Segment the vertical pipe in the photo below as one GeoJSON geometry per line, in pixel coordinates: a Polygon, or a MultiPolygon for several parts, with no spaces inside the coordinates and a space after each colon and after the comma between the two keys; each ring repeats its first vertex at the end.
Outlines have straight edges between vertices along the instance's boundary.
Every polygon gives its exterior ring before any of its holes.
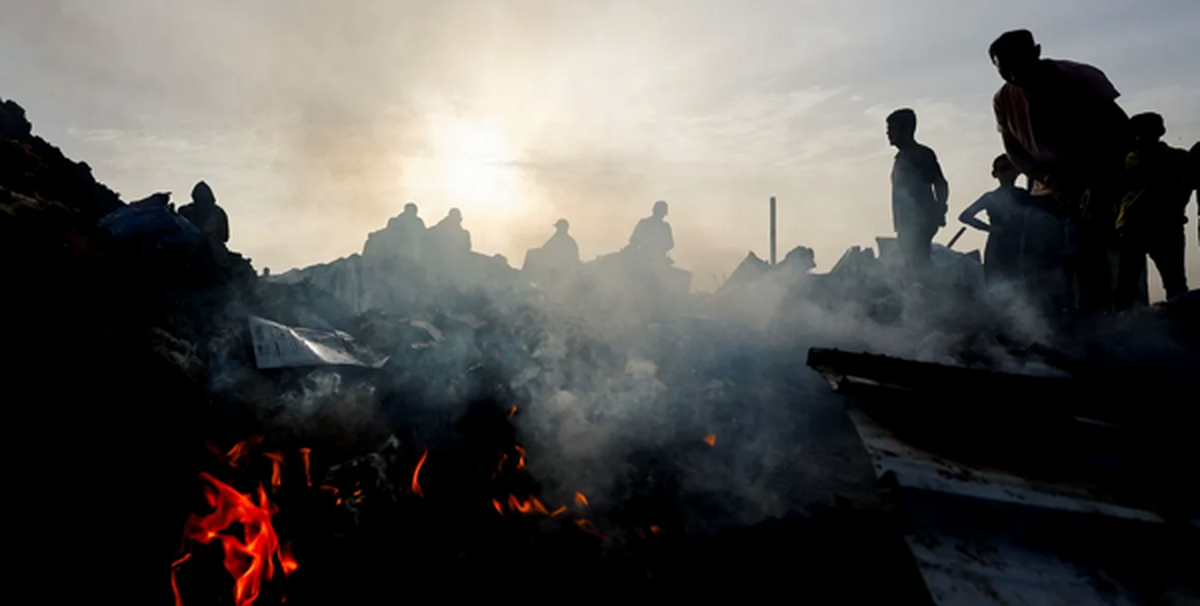
{"type": "Polygon", "coordinates": [[[772,266],[776,265],[776,232],[776,198],[771,196],[770,201],[770,263],[772,266]]]}

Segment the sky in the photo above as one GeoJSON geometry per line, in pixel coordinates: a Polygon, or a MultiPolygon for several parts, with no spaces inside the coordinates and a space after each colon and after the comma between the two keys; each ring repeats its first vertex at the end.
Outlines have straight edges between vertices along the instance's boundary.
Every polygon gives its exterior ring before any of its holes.
{"type": "MultiPolygon", "coordinates": [[[[567,217],[585,261],[624,246],[635,224],[659,198],[669,202],[676,265],[695,272],[693,288],[710,291],[751,251],[768,256],[768,198],[779,198],[779,258],[797,244],[815,248],[819,272],[829,269],[850,245],[875,246],[875,237],[891,235],[889,175],[894,150],[886,144],[884,117],[898,106],[918,113],[918,139],[936,150],[950,184],[950,215],[934,242],[946,243],[958,229],[957,213],[991,188],[990,162],[1001,150],[990,99],[1001,83],[985,50],[1005,29],[1031,28],[1047,55],[1100,66],[1119,90],[1127,113],[1156,110],[1166,117],[1168,143],[1187,149],[1200,136],[1200,2],[1189,0],[1011,0],[1004,2],[852,0],[443,0],[439,2],[327,0],[0,0],[0,95],[24,106],[37,133],[93,168],[95,176],[131,201],[165,190],[181,205],[200,178],[208,182],[231,217],[231,247],[276,273],[360,252],[366,237],[413,200],[430,226],[458,206],[477,252],[503,254],[516,266],[567,217]]],[[[1200,287],[1200,252],[1193,206],[1187,230],[1189,282],[1200,287]]],[[[985,235],[970,229],[955,249],[983,248],[985,235]]]]}

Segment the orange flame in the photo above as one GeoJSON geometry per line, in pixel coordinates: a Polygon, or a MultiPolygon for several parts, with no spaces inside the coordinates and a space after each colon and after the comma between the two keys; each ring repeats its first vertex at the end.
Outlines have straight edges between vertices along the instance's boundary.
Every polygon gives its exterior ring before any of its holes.
{"type": "Polygon", "coordinates": [[[246,457],[253,448],[261,444],[264,440],[264,436],[255,436],[242,441],[234,445],[230,450],[225,453],[228,462],[231,466],[236,468],[240,460],[246,457]]]}
{"type": "Polygon", "coordinates": [[[310,469],[310,458],[311,448],[303,447],[298,450],[301,454],[304,466],[306,485],[311,487],[312,485],[310,469]]]}
{"type": "Polygon", "coordinates": [[[283,570],[285,575],[289,575],[297,569],[298,565],[291,553],[291,543],[288,542],[283,544],[280,557],[283,570]]]}
{"type": "Polygon", "coordinates": [[[716,438],[715,434],[710,433],[703,438],[703,441],[711,447],[715,447],[716,442],[716,438]]]}
{"type": "Polygon", "coordinates": [[[187,553],[173,563],[171,567],[171,583],[174,594],[176,606],[182,606],[182,598],[177,584],[176,571],[179,566],[191,558],[193,554],[187,553]]]}
{"type": "Polygon", "coordinates": [[[497,499],[493,499],[492,502],[494,507],[500,515],[504,515],[504,511],[501,502],[497,499]]]}
{"type": "Polygon", "coordinates": [[[263,454],[272,461],[272,475],[271,482],[273,489],[278,489],[281,484],[282,474],[281,470],[284,462],[284,454],[277,452],[268,452],[263,454]]]}
{"type": "Polygon", "coordinates": [[[516,468],[517,470],[524,468],[525,464],[525,455],[526,451],[523,447],[519,445],[515,445],[514,448],[518,451],[519,455],[519,459],[516,468]]]}
{"type": "Polygon", "coordinates": [[[235,581],[234,596],[236,606],[251,606],[258,596],[263,578],[270,580],[274,577],[274,557],[278,555],[285,573],[295,569],[294,559],[290,567],[286,563],[276,534],[271,524],[271,516],[279,510],[269,501],[261,483],[257,489],[258,503],[207,473],[201,473],[200,478],[212,485],[204,487],[207,501],[214,508],[214,512],[202,517],[193,513],[185,523],[184,536],[206,545],[215,540],[220,542],[225,552],[224,565],[235,581]],[[236,523],[241,524],[244,541],[230,534],[218,534],[236,523]]]}
{"type": "Polygon", "coordinates": [[[587,533],[607,541],[610,537],[600,532],[590,521],[583,519],[575,520],[575,524],[582,530],[587,533]]]}
{"type": "Polygon", "coordinates": [[[660,534],[662,531],[660,527],[656,525],[650,525],[649,530],[654,534],[660,534]]]}
{"type": "Polygon", "coordinates": [[[412,492],[417,495],[423,497],[423,493],[419,483],[419,474],[421,469],[427,458],[429,453],[428,449],[426,449],[416,466],[413,474],[412,485],[412,492]]]}
{"type": "Polygon", "coordinates": [[[523,514],[527,514],[534,512],[549,516],[549,512],[543,504],[535,497],[530,496],[527,500],[522,501],[515,496],[510,494],[508,499],[508,503],[511,509],[523,514]]]}
{"type": "Polygon", "coordinates": [[[318,487],[320,490],[328,492],[333,495],[337,495],[339,493],[339,489],[337,487],[328,485],[322,485],[318,487]]]}
{"type": "Polygon", "coordinates": [[[493,473],[492,478],[496,478],[499,474],[503,472],[503,468],[504,464],[508,459],[508,455],[505,453],[501,453],[501,457],[497,467],[497,471],[493,473]]]}
{"type": "Polygon", "coordinates": [[[575,501],[577,505],[588,506],[589,504],[587,497],[581,492],[577,492],[575,496],[575,501]]]}
{"type": "Polygon", "coordinates": [[[516,405],[512,406],[507,416],[507,419],[511,420],[515,415],[517,412],[518,408],[516,405]]]}
{"type": "Polygon", "coordinates": [[[564,513],[567,511],[567,506],[562,506],[550,513],[550,517],[555,517],[564,513]]]}

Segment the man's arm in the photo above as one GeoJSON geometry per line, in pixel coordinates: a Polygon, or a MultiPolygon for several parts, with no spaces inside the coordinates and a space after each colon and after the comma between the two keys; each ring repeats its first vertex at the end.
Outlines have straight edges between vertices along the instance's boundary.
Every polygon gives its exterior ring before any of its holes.
{"type": "Polygon", "coordinates": [[[927,178],[932,187],[935,204],[935,209],[940,217],[940,221],[939,225],[945,225],[945,216],[948,211],[948,184],[935,153],[930,149],[928,150],[927,167],[928,172],[927,178]]]}
{"type": "Polygon", "coordinates": [[[985,232],[990,232],[990,225],[976,218],[979,213],[986,210],[989,199],[989,194],[984,194],[961,213],[958,218],[960,222],[985,232]]]}

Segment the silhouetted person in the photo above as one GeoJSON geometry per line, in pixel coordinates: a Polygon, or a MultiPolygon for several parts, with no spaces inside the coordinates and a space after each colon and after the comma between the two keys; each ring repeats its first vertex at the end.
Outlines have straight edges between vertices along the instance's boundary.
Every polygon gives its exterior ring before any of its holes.
{"type": "Polygon", "coordinates": [[[541,248],[543,258],[548,264],[556,266],[568,266],[580,263],[578,244],[569,233],[569,222],[565,219],[559,219],[554,225],[556,231],[551,237],[541,248]]]}
{"type": "Polygon", "coordinates": [[[627,247],[650,261],[667,260],[667,254],[673,248],[674,244],[671,226],[664,221],[668,213],[668,206],[666,202],[660,200],[654,204],[651,216],[641,219],[635,227],[627,247]]]}
{"type": "Polygon", "coordinates": [[[203,233],[223,244],[229,241],[229,228],[227,215],[223,209],[217,205],[215,196],[210,188],[204,181],[200,181],[194,187],[191,193],[193,202],[179,209],[179,214],[197,227],[203,233]]]}
{"type": "Polygon", "coordinates": [[[922,271],[930,266],[932,238],[944,223],[947,209],[948,185],[934,151],[915,141],[916,115],[911,109],[898,109],[887,117],[887,135],[889,143],[898,149],[891,174],[893,220],[899,248],[909,271],[922,271]]]}
{"type": "Polygon", "coordinates": [[[1103,73],[1095,67],[1070,61],[1041,58],[1041,48],[1027,29],[1005,32],[989,47],[989,56],[1005,83],[994,96],[994,113],[1007,155],[1018,169],[1035,181],[1034,190],[1047,188],[1070,218],[1071,247],[1069,265],[1078,289],[1078,306],[1097,311],[1111,308],[1113,287],[1107,247],[1116,205],[1122,193],[1123,159],[1131,147],[1127,115],[1116,103],[1119,93],[1103,73]]]}
{"type": "Polygon", "coordinates": [[[1185,269],[1185,241],[1186,207],[1189,202],[1192,188],[1189,177],[1189,153],[1160,141],[1166,133],[1162,117],[1155,113],[1142,113],[1132,117],[1130,121],[1135,143],[1134,151],[1128,154],[1126,162],[1129,191],[1122,202],[1116,226],[1120,235],[1121,244],[1117,304],[1118,309],[1124,310],[1134,306],[1138,287],[1143,282],[1147,255],[1153,261],[1159,272],[1168,300],[1188,291],[1185,269]]]}
{"type": "Polygon", "coordinates": [[[1193,195],[1196,199],[1197,213],[1197,244],[1200,245],[1200,142],[1196,142],[1189,150],[1190,184],[1193,195]]]}
{"type": "Polygon", "coordinates": [[[990,282],[998,280],[1013,280],[1019,277],[1023,216],[1030,206],[1030,195],[1028,191],[1015,185],[1020,173],[1005,154],[993,160],[992,176],[999,181],[999,187],[983,195],[962,212],[958,218],[960,222],[988,233],[984,262],[985,277],[990,282]],[[977,216],[981,211],[988,214],[988,223],[979,220],[977,216]]]}
{"type": "Polygon", "coordinates": [[[462,212],[457,208],[451,208],[447,216],[427,231],[426,237],[431,249],[441,255],[463,255],[471,251],[470,233],[462,227],[462,212]]]}
{"type": "Polygon", "coordinates": [[[393,257],[402,257],[419,261],[422,249],[422,243],[426,235],[426,227],[424,222],[418,215],[418,206],[410,201],[405,206],[402,213],[390,219],[384,229],[370,234],[364,248],[363,256],[388,258],[393,257]]]}

